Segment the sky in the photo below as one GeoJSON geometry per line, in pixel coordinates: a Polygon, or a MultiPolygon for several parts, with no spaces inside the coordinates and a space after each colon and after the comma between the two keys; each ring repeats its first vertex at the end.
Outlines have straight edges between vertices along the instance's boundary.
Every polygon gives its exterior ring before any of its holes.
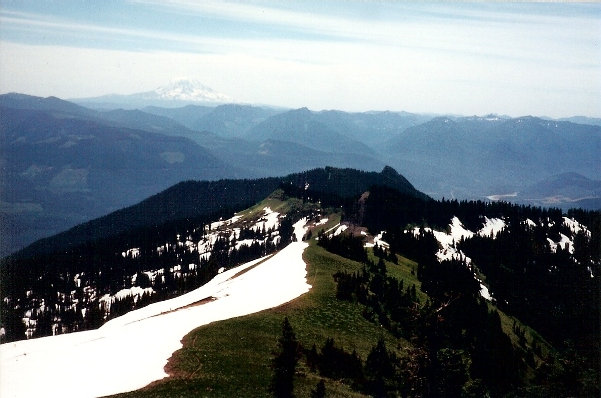
{"type": "Polygon", "coordinates": [[[128,0],[118,1],[54,0],[18,1],[0,0],[0,91],[67,98],[89,97],[112,93],[125,94],[149,91],[179,78],[195,79],[238,102],[300,108],[358,111],[382,110],[471,115],[497,114],[561,117],[577,115],[601,117],[601,4],[547,3],[486,3],[361,1],[256,1],[128,0]]]}

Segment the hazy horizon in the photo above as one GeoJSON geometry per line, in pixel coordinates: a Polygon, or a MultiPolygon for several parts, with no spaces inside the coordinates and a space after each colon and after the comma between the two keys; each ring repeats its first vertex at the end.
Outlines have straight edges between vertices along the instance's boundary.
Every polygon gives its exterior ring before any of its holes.
{"type": "Polygon", "coordinates": [[[404,111],[422,113],[470,115],[498,114],[514,116],[532,115],[558,118],[578,115],[601,118],[601,5],[564,3],[418,3],[361,1],[297,2],[258,1],[248,2],[130,0],[122,2],[74,2],[4,1],[0,9],[0,91],[69,99],[150,91],[180,76],[197,80],[240,103],[263,104],[290,108],[337,109],[348,111],[404,111]]]}

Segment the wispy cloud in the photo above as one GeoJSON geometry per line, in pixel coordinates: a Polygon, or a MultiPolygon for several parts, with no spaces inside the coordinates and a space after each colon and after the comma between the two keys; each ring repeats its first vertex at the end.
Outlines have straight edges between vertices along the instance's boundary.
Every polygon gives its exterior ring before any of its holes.
{"type": "Polygon", "coordinates": [[[73,40],[79,47],[82,35],[100,40],[89,40],[89,45],[120,49],[171,49],[175,51],[228,52],[259,50],[257,56],[263,52],[298,60],[300,51],[306,51],[299,56],[310,62],[325,62],[318,60],[319,54],[327,54],[334,48],[362,51],[364,47],[378,48],[382,51],[396,51],[406,49],[422,52],[455,53],[469,57],[483,57],[509,60],[516,59],[538,63],[553,62],[568,66],[580,61],[588,49],[583,46],[569,46],[573,56],[557,58],[556,54],[559,45],[568,40],[566,34],[583,36],[587,27],[570,20],[563,22],[568,28],[557,25],[556,17],[542,17],[537,24],[531,25],[533,17],[528,16],[527,23],[517,23],[502,17],[493,24],[489,24],[490,13],[469,11],[462,14],[469,16],[470,22],[453,18],[437,18],[426,21],[416,18],[413,10],[409,20],[384,18],[376,20],[345,16],[341,17],[263,7],[252,4],[228,3],[208,1],[199,3],[183,0],[163,2],[152,0],[137,0],[136,4],[152,5],[164,12],[192,13],[246,23],[256,23],[281,26],[286,28],[327,35],[316,40],[314,35],[287,35],[285,31],[275,33],[267,29],[264,36],[245,37],[202,29],[181,31],[175,21],[168,30],[150,26],[124,27],[109,26],[105,24],[73,21],[29,13],[4,11],[0,14],[3,36],[10,38],[12,32],[22,33],[28,30],[40,33],[48,40],[58,36],[57,40],[73,40]],[[486,15],[486,23],[476,16],[486,15]],[[552,22],[553,26],[538,26],[552,22]],[[323,52],[316,47],[329,48],[323,52]],[[541,49],[541,43],[548,47],[541,49]],[[268,48],[272,51],[259,51],[268,48]]]}
{"type": "MultiPolygon", "coordinates": [[[[95,49],[88,56],[110,57],[135,66],[146,79],[154,78],[157,86],[170,77],[168,65],[186,75],[194,74],[194,69],[176,65],[176,60],[194,65],[197,72],[222,85],[218,89],[236,97],[251,97],[245,90],[255,89],[260,102],[276,101],[279,87],[288,91],[285,98],[290,104],[337,107],[337,101],[355,101],[353,107],[398,109],[406,103],[405,95],[422,108],[427,108],[430,102],[450,105],[470,103],[477,108],[503,102],[513,109],[518,102],[525,108],[539,101],[559,104],[559,98],[574,98],[573,103],[600,104],[589,92],[601,89],[601,17],[601,6],[588,6],[480,3],[326,2],[238,2],[171,0],[132,0],[125,3],[111,3],[98,13],[67,9],[47,12],[35,8],[21,9],[4,7],[0,12],[0,37],[4,43],[21,43],[21,46],[2,46],[20,52],[28,45],[39,53],[41,46],[70,47],[80,50],[95,49]],[[138,58],[151,59],[154,64],[139,64],[127,53],[136,53],[138,58]],[[245,77],[234,84],[228,81],[228,74],[245,77]],[[274,86],[273,90],[265,88],[270,80],[274,86]],[[348,94],[360,88],[362,95],[348,94]],[[523,99],[510,98],[519,92],[523,99]],[[303,81],[303,89],[294,86],[303,81]]],[[[31,79],[41,73],[34,70],[22,70],[31,79]]],[[[57,69],[68,68],[64,63],[55,62],[57,69]]],[[[16,69],[9,60],[4,63],[6,68],[16,69]]],[[[32,65],[39,56],[30,55],[32,65]]],[[[71,57],[76,52],[64,50],[71,57]]]]}

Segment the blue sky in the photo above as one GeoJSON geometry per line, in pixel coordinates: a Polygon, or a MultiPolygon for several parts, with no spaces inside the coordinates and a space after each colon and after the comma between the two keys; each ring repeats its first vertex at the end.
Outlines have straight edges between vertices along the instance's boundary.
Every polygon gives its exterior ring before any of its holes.
{"type": "Polygon", "coordinates": [[[574,115],[601,116],[601,5],[562,3],[421,3],[374,1],[264,1],[240,2],[171,0],[91,1],[1,1],[0,6],[0,92],[16,91],[34,95],[68,98],[148,91],[181,77],[193,78],[241,102],[355,111],[382,110],[465,114],[545,115],[555,117],[574,115]]]}

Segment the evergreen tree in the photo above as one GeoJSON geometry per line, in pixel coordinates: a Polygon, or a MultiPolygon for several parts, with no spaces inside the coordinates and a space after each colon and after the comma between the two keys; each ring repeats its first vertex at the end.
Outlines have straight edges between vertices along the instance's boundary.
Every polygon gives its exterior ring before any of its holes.
{"type": "Polygon", "coordinates": [[[365,363],[365,374],[367,381],[367,392],[376,397],[384,397],[388,395],[388,392],[394,388],[395,376],[395,364],[397,360],[395,354],[387,350],[384,340],[380,339],[375,347],[373,347],[368,356],[365,363]]]}
{"type": "Polygon", "coordinates": [[[300,345],[296,339],[294,332],[286,316],[282,326],[282,335],[278,341],[278,351],[275,355],[272,365],[274,372],[270,388],[275,398],[282,398],[293,397],[293,382],[295,370],[300,356],[300,345]]]}
{"type": "Polygon", "coordinates": [[[7,305],[4,302],[0,309],[0,328],[4,328],[4,335],[0,335],[0,341],[1,343],[24,339],[26,329],[21,316],[18,311],[13,309],[11,305],[7,305]]]}
{"type": "Polygon", "coordinates": [[[449,348],[445,348],[438,351],[437,356],[438,369],[440,372],[437,382],[439,390],[436,395],[450,397],[457,397],[461,396],[462,389],[468,378],[466,367],[463,361],[462,356],[463,352],[449,348]]]}
{"type": "Polygon", "coordinates": [[[318,382],[318,383],[315,388],[311,392],[311,398],[325,398],[326,394],[326,390],[324,381],[323,379],[318,382]]]}

